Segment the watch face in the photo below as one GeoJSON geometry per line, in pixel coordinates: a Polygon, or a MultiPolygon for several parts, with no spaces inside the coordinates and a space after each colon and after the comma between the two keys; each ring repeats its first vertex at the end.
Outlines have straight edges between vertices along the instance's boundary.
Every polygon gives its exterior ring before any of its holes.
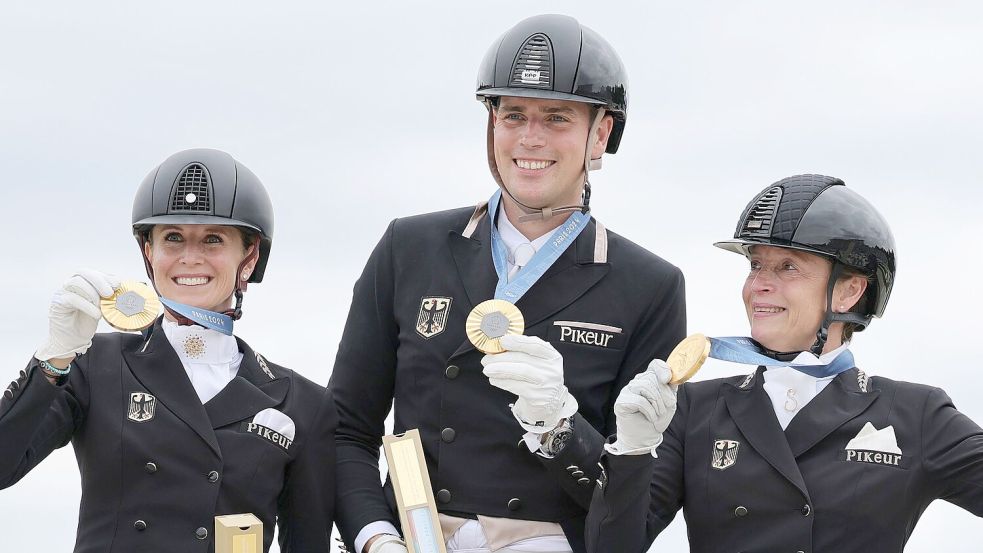
{"type": "Polygon", "coordinates": [[[559,430],[558,430],[551,434],[547,441],[547,451],[550,455],[554,455],[560,452],[565,444],[570,438],[572,435],[572,430],[568,428],[564,428],[559,430]]]}

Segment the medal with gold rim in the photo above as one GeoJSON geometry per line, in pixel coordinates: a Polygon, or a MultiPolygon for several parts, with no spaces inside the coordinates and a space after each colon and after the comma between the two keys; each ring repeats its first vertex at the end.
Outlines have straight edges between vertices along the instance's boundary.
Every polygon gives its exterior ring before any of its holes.
{"type": "Polygon", "coordinates": [[[680,384],[688,380],[697,373],[708,357],[711,349],[711,342],[706,336],[700,333],[696,333],[682,340],[673,350],[666,361],[672,373],[671,384],[680,384]]]}
{"type": "Polygon", "coordinates": [[[466,333],[472,344],[480,351],[487,354],[493,354],[505,351],[500,344],[500,338],[508,334],[522,334],[524,330],[524,319],[519,309],[513,304],[507,301],[498,299],[491,299],[478,304],[469,314],[466,321],[466,333]]]}
{"type": "Polygon", "coordinates": [[[123,281],[112,297],[101,299],[100,304],[101,313],[108,324],[119,330],[129,332],[142,330],[151,326],[162,310],[162,305],[155,291],[147,284],[136,281],[123,281]]]}

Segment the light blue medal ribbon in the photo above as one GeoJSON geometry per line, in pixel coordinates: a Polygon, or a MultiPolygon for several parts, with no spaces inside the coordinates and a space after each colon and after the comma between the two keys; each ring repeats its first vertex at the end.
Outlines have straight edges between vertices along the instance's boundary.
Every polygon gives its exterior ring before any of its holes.
{"type": "Polygon", "coordinates": [[[492,255],[498,279],[494,298],[516,303],[539,279],[572,243],[587,226],[592,216],[579,211],[572,213],[560,227],[556,228],[544,246],[537,251],[527,265],[523,266],[511,281],[508,280],[508,254],[505,244],[498,231],[495,218],[501,198],[501,190],[497,190],[489,200],[488,211],[490,217],[491,229],[492,255]]]}
{"type": "Polygon", "coordinates": [[[824,378],[837,375],[855,366],[853,354],[847,349],[843,351],[828,365],[810,364],[779,361],[765,355],[761,347],[748,337],[723,337],[721,338],[709,338],[711,345],[709,356],[716,359],[751,365],[778,366],[790,366],[795,369],[816,378],[824,378]]]}
{"type": "Polygon", "coordinates": [[[214,330],[229,336],[233,335],[233,319],[227,315],[183,304],[161,297],[161,302],[167,307],[197,324],[205,328],[214,330]]]}

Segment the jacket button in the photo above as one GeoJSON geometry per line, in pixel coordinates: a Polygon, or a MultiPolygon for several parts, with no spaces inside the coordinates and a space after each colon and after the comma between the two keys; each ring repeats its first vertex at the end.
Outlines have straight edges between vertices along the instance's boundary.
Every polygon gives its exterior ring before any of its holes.
{"type": "Polygon", "coordinates": [[[571,472],[571,476],[576,479],[578,479],[584,477],[585,472],[578,470],[577,471],[571,472]]]}
{"type": "Polygon", "coordinates": [[[145,521],[141,520],[136,520],[133,525],[136,530],[141,531],[145,530],[147,528],[147,524],[145,521]]]}
{"type": "Polygon", "coordinates": [[[460,372],[460,368],[455,365],[451,365],[446,368],[445,373],[446,378],[453,379],[457,378],[460,372]]]}
{"type": "Polygon", "coordinates": [[[219,474],[218,472],[213,470],[208,473],[207,478],[209,482],[214,483],[218,481],[219,479],[219,474]]]}
{"type": "Polygon", "coordinates": [[[591,481],[590,479],[585,477],[582,477],[577,480],[578,485],[585,487],[589,485],[590,485],[591,481]]]}
{"type": "Polygon", "coordinates": [[[441,503],[445,504],[451,502],[451,492],[446,489],[440,489],[437,494],[437,500],[441,503]]]}
{"type": "Polygon", "coordinates": [[[456,431],[452,428],[446,428],[441,431],[441,438],[444,442],[449,443],[454,442],[456,435],[456,431]]]}
{"type": "Polygon", "coordinates": [[[508,501],[507,507],[511,511],[515,511],[519,510],[522,506],[522,501],[518,498],[513,498],[508,501]]]}
{"type": "Polygon", "coordinates": [[[570,465],[572,466],[569,466],[565,469],[572,473],[580,470],[578,466],[574,465],[570,465]]]}
{"type": "Polygon", "coordinates": [[[809,504],[805,504],[802,508],[800,513],[804,516],[808,517],[811,513],[811,507],[809,504]]]}
{"type": "Polygon", "coordinates": [[[13,381],[10,385],[10,388],[15,391],[19,389],[20,385],[21,384],[17,381],[13,381]]]}
{"type": "Polygon", "coordinates": [[[199,527],[195,532],[195,534],[196,538],[200,540],[204,540],[208,537],[208,533],[207,529],[203,527],[199,527]]]}
{"type": "Polygon", "coordinates": [[[157,465],[153,462],[147,462],[145,465],[145,471],[151,474],[158,472],[158,468],[157,465]]]}
{"type": "Polygon", "coordinates": [[[13,393],[9,388],[5,390],[4,395],[7,399],[13,399],[14,394],[13,393]]]}
{"type": "Polygon", "coordinates": [[[734,515],[738,517],[743,517],[747,515],[748,513],[748,509],[744,506],[738,506],[734,511],[734,515]]]}
{"type": "Polygon", "coordinates": [[[27,374],[26,370],[22,369],[21,369],[19,373],[21,379],[25,379],[27,378],[27,374]]]}

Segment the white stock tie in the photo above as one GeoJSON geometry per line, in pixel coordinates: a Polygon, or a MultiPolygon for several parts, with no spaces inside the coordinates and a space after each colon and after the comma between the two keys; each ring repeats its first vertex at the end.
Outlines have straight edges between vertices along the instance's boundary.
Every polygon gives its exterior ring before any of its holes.
{"type": "Polygon", "coordinates": [[[508,280],[511,281],[525,265],[527,265],[536,253],[535,247],[530,242],[519,244],[512,253],[512,260],[513,266],[508,275],[508,280]]]}

